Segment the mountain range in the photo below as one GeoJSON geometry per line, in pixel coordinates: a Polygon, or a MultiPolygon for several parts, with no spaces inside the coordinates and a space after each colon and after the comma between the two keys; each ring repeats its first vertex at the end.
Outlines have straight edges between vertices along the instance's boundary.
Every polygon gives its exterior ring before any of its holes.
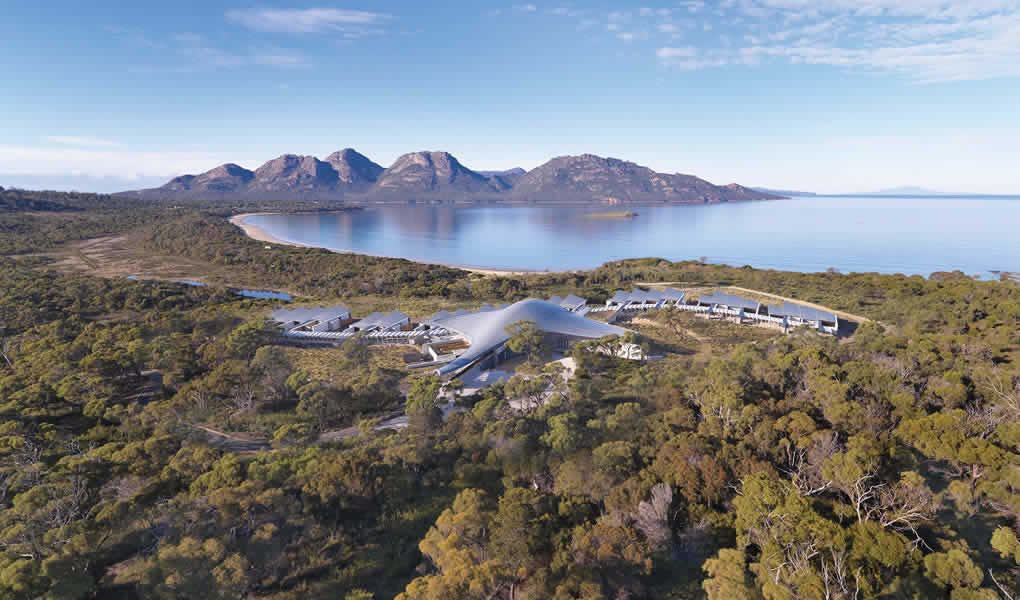
{"type": "Polygon", "coordinates": [[[267,162],[253,171],[230,162],[198,175],[182,175],[157,188],[125,192],[130,195],[159,199],[269,197],[294,197],[356,202],[451,202],[477,200],[520,202],[592,202],[612,204],[637,202],[692,203],[714,203],[776,199],[782,196],[733,184],[718,186],[692,175],[659,173],[631,162],[589,154],[558,157],[529,171],[519,168],[502,171],[475,171],[466,167],[449,153],[429,151],[403,154],[387,169],[355,150],[349,148],[331,154],[324,161],[312,156],[286,154],[267,162]]]}

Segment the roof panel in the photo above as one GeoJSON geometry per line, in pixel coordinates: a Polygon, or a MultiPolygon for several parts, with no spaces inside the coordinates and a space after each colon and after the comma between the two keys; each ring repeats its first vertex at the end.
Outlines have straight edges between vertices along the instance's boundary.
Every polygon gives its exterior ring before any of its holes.
{"type": "Polygon", "coordinates": [[[748,310],[757,310],[760,304],[754,301],[730,294],[719,292],[700,296],[699,302],[703,304],[715,304],[727,306],[733,308],[742,308],[748,310]]]}
{"type": "Polygon", "coordinates": [[[289,309],[280,309],[270,313],[270,317],[275,320],[282,323],[293,322],[304,323],[312,320],[327,321],[340,317],[349,318],[349,310],[342,306],[337,305],[332,307],[301,308],[289,309]]]}
{"type": "Polygon", "coordinates": [[[799,318],[806,321],[825,321],[834,322],[838,319],[834,313],[784,301],[781,309],[785,315],[799,318]]]}
{"type": "Polygon", "coordinates": [[[448,373],[468,364],[504,343],[510,336],[506,331],[507,326],[523,320],[533,321],[542,331],[575,337],[594,339],[609,335],[622,335],[628,331],[620,327],[582,317],[561,307],[542,300],[528,299],[501,309],[483,313],[472,313],[450,318],[443,323],[444,327],[465,336],[470,342],[470,347],[454,361],[441,368],[439,373],[448,373]]]}

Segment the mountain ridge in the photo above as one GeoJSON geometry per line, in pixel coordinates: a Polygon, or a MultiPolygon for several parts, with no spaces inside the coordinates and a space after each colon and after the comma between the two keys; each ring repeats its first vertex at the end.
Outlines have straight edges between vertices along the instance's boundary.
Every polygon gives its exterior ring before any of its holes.
{"type": "Polygon", "coordinates": [[[531,203],[589,203],[612,204],[635,203],[718,203],[777,199],[781,197],[737,184],[716,185],[693,175],[677,173],[661,173],[629,161],[590,154],[558,156],[529,171],[519,168],[502,171],[476,171],[469,168],[447,151],[419,151],[401,155],[388,167],[383,167],[351,147],[330,154],[324,161],[310,155],[282,154],[251,171],[231,162],[202,173],[177,176],[161,187],[122,192],[128,195],[156,199],[272,197],[312,198],[355,203],[415,202],[446,203],[472,201],[497,201],[531,203]]]}
{"type": "Polygon", "coordinates": [[[402,155],[388,168],[382,172],[376,182],[377,189],[386,193],[438,193],[447,192],[486,193],[503,191],[502,186],[492,179],[465,167],[452,154],[442,151],[421,151],[402,155]]]}
{"type": "Polygon", "coordinates": [[[753,189],[760,192],[786,197],[799,196],[816,196],[820,194],[814,192],[786,189],[781,189],[756,186],[749,186],[753,189]]]}

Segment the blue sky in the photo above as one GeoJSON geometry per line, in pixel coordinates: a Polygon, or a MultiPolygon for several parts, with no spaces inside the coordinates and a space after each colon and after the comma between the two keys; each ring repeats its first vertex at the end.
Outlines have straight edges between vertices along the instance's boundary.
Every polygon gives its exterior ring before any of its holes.
{"type": "Polygon", "coordinates": [[[385,166],[408,150],[448,150],[474,169],[531,168],[556,155],[588,152],[628,159],[662,171],[692,173],[712,181],[834,192],[866,191],[903,185],[992,193],[1020,192],[1020,0],[694,0],[674,2],[418,2],[387,0],[341,2],[160,2],[60,0],[8,3],[0,19],[0,81],[0,185],[112,190],[153,185],[180,173],[203,171],[230,160],[251,169],[284,152],[321,156],[352,146],[385,166]]]}

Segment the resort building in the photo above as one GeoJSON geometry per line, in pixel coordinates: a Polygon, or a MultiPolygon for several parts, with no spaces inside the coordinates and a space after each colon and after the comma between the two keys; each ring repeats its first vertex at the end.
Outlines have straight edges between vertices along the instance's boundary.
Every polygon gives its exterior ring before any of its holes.
{"type": "Polygon", "coordinates": [[[604,310],[631,311],[636,311],[658,309],[683,304],[685,297],[685,293],[679,290],[668,288],[645,290],[636,288],[630,292],[619,290],[607,301],[604,310]]]}
{"type": "MultiPolygon", "coordinates": [[[[318,345],[337,345],[357,335],[367,343],[421,346],[420,359],[409,366],[415,368],[436,367],[438,374],[456,376],[475,365],[485,372],[513,355],[504,345],[510,337],[506,326],[522,321],[533,321],[545,335],[547,347],[564,352],[578,341],[628,333],[614,323],[625,321],[640,311],[665,308],[695,313],[708,318],[721,318],[744,324],[758,324],[788,331],[805,326],[827,334],[837,335],[841,324],[834,313],[784,301],[780,304],[769,305],[724,292],[705,293],[688,303],[685,292],[671,288],[646,290],[618,291],[603,305],[589,306],[584,298],[572,294],[563,298],[556,296],[543,300],[532,298],[509,305],[492,306],[486,303],[472,312],[462,308],[451,312],[444,309],[419,323],[412,324],[409,315],[396,310],[386,314],[375,312],[359,320],[352,319],[349,311],[341,306],[276,310],[270,316],[280,324],[285,338],[296,343],[318,345]],[[593,312],[612,312],[606,322],[589,319],[585,316],[593,312]]],[[[623,358],[645,359],[642,347],[632,344],[621,344],[599,349],[623,358]]]]}
{"type": "MultiPolygon", "coordinates": [[[[504,345],[510,337],[506,327],[521,321],[532,321],[546,335],[546,343],[555,350],[567,350],[575,341],[595,339],[615,335],[623,336],[628,330],[616,326],[586,318],[568,310],[560,305],[537,299],[527,299],[502,308],[444,316],[438,314],[428,322],[434,327],[441,328],[464,339],[470,345],[449,362],[437,368],[437,374],[455,376],[477,364],[484,369],[493,367],[512,355],[504,345]]],[[[627,356],[637,356],[634,352],[628,350],[627,356]]]]}
{"type": "Polygon", "coordinates": [[[571,294],[563,298],[556,296],[550,297],[546,302],[557,305],[571,312],[582,312],[585,308],[587,304],[587,300],[573,294],[571,294]]]}
{"type": "Polygon", "coordinates": [[[780,327],[785,331],[806,325],[821,332],[834,335],[838,334],[839,326],[838,318],[834,313],[820,310],[785,301],[778,305],[768,305],[734,295],[720,292],[701,295],[694,307],[701,311],[707,311],[707,315],[732,316],[739,321],[746,319],[756,322],[780,327]]]}
{"type": "Polygon", "coordinates": [[[839,327],[839,319],[835,313],[820,310],[784,301],[781,305],[768,305],[766,309],[769,316],[782,318],[784,322],[784,328],[793,328],[806,325],[826,333],[837,334],[839,327]]]}
{"type": "Polygon", "coordinates": [[[637,288],[629,292],[619,290],[602,306],[586,307],[582,314],[611,311],[615,314],[608,321],[614,323],[634,312],[665,308],[673,308],[687,312],[692,312],[710,318],[729,318],[738,323],[758,324],[781,328],[785,331],[798,327],[807,326],[827,334],[838,335],[839,321],[835,313],[811,308],[785,301],[778,305],[768,305],[736,295],[717,291],[702,294],[695,300],[688,301],[684,291],[668,288],[645,290],[637,288]]]}
{"type": "Polygon", "coordinates": [[[324,307],[312,308],[282,309],[272,312],[270,317],[281,325],[285,332],[296,331],[319,332],[330,332],[342,330],[349,323],[351,318],[350,311],[340,305],[328,308],[324,307]]]}
{"type": "Polygon", "coordinates": [[[698,300],[698,305],[708,307],[715,307],[738,311],[742,310],[747,313],[758,314],[761,304],[738,296],[720,292],[701,295],[698,300]]]}
{"type": "Polygon", "coordinates": [[[302,343],[334,345],[359,334],[369,343],[419,343],[427,335],[427,327],[411,328],[409,316],[399,311],[394,311],[386,314],[374,313],[360,320],[353,320],[348,310],[340,305],[330,308],[304,309],[282,309],[272,312],[269,316],[281,326],[285,338],[302,343]]]}
{"type": "Polygon", "coordinates": [[[402,312],[396,310],[386,314],[375,312],[362,319],[350,324],[349,328],[355,332],[387,332],[402,328],[410,324],[410,317],[402,312]]]}

